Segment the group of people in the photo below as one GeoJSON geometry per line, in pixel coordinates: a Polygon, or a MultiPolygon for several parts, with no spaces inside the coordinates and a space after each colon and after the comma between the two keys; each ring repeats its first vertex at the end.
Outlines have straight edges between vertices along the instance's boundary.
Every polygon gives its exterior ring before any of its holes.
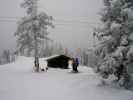
{"type": "Polygon", "coordinates": [[[78,69],[77,69],[79,65],[79,61],[78,58],[71,58],[68,62],[68,68],[69,68],[71,72],[78,72],[78,69]]]}
{"type": "MultiPolygon", "coordinates": [[[[40,60],[37,58],[36,58],[34,63],[35,65],[33,68],[34,71],[36,72],[40,72],[44,71],[47,72],[48,68],[48,62],[43,59],[40,59],[40,60]]],[[[71,73],[72,72],[77,73],[78,72],[79,60],[78,58],[70,58],[68,61],[68,67],[71,73]]]]}

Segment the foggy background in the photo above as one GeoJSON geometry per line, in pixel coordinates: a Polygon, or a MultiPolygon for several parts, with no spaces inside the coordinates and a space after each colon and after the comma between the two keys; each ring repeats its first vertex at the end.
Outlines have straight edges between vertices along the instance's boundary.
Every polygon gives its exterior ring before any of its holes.
{"type": "MultiPolygon", "coordinates": [[[[89,48],[89,46],[92,46],[92,30],[94,26],[98,25],[99,21],[99,17],[98,13],[100,10],[102,6],[102,0],[40,0],[38,5],[39,9],[39,11],[43,11],[47,13],[49,15],[53,16],[54,20],[53,22],[55,26],[55,28],[53,29],[49,29],[50,34],[49,37],[54,40],[54,41],[59,43],[59,42],[64,46],[68,48],[89,48]]],[[[23,17],[25,13],[24,9],[20,7],[20,4],[24,1],[22,0],[0,0],[1,1],[0,6],[0,53],[5,49],[10,49],[14,50],[14,49],[16,46],[16,41],[14,35],[15,30],[16,32],[17,25],[17,21],[19,21],[21,17],[23,17]]]]}

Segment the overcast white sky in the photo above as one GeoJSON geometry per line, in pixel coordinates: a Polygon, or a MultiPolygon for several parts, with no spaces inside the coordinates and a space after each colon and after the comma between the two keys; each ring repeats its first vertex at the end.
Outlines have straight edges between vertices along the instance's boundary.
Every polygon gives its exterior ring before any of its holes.
{"type": "MultiPolygon", "coordinates": [[[[51,34],[50,35],[51,38],[58,42],[60,42],[65,46],[69,48],[76,47],[76,48],[80,47],[85,48],[85,47],[89,47],[89,45],[93,43],[91,42],[92,38],[91,36],[92,32],[92,27],[98,24],[99,22],[99,17],[98,13],[102,7],[102,0],[40,0],[38,5],[39,7],[39,11],[44,11],[48,14],[54,17],[55,21],[54,20],[55,27],[56,25],[55,29],[51,29],[49,30],[51,34]]],[[[13,35],[16,29],[16,21],[7,21],[8,20],[7,19],[1,18],[0,19],[0,51],[2,51],[2,49],[10,48],[14,48],[15,46],[15,39],[13,35]],[[6,21],[3,21],[4,20],[2,19],[7,20],[6,21]]],[[[0,0],[0,17],[18,17],[22,17],[24,14],[24,9],[22,8],[20,8],[20,3],[24,0],[0,0]]]]}

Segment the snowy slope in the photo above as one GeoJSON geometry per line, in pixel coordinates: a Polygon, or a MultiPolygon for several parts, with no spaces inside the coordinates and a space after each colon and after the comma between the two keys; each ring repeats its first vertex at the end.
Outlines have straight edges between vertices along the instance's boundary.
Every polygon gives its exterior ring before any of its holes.
{"type": "Polygon", "coordinates": [[[76,74],[72,73],[70,73],[66,70],[56,69],[49,69],[48,72],[40,73],[33,73],[32,70],[33,58],[19,57],[15,63],[0,66],[0,100],[133,100],[133,92],[125,90],[112,88],[107,86],[101,86],[103,87],[98,86],[99,82],[100,82],[98,77],[97,77],[95,73],[93,73],[92,69],[86,67],[80,66],[79,69],[80,73],[76,74]]]}

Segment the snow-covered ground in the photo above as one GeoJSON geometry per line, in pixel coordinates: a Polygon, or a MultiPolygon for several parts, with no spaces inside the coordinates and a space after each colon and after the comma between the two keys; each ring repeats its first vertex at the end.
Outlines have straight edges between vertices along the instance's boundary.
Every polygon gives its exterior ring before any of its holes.
{"type": "Polygon", "coordinates": [[[15,63],[0,66],[0,100],[133,100],[133,92],[127,90],[119,89],[112,88],[108,86],[99,86],[100,81],[98,76],[94,73],[93,72],[91,68],[89,68],[81,66],[79,68],[80,73],[75,74],[73,73],[69,73],[68,70],[56,69],[49,68],[48,72],[37,73],[33,73],[32,70],[33,58],[19,57],[15,63]]]}

